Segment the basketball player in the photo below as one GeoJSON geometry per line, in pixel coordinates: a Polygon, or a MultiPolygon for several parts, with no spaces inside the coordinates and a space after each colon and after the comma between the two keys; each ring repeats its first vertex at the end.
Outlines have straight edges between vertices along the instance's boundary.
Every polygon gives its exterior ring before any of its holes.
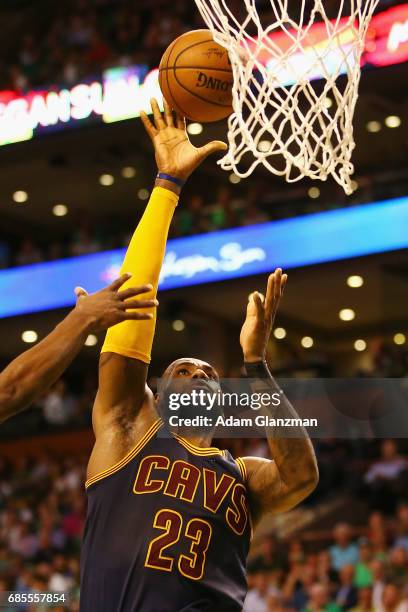
{"type": "MultiPolygon", "coordinates": [[[[286,439],[268,433],[271,459],[241,458],[234,460],[230,454],[211,445],[211,434],[201,434],[194,430],[186,438],[171,432],[163,436],[164,424],[158,413],[159,398],[155,398],[146,383],[155,324],[153,320],[121,323],[108,331],[101,355],[99,387],[93,411],[93,423],[96,441],[89,461],[87,482],[88,510],[82,551],[81,610],[85,612],[237,612],[242,609],[247,587],[245,568],[252,527],[266,514],[289,510],[310,494],[316,485],[318,476],[314,452],[306,432],[299,427],[296,438],[286,439]]],[[[189,142],[183,117],[174,115],[167,104],[163,117],[156,101],[152,100],[154,124],[143,113],[142,120],[155,148],[158,175],[150,200],[128,248],[123,267],[143,284],[148,277],[154,285],[149,297],[155,298],[169,226],[182,186],[194,169],[211,153],[225,148],[224,144],[216,141],[198,149],[189,142]]],[[[269,389],[278,389],[265,363],[265,350],[286,280],[280,269],[269,277],[265,300],[257,292],[251,296],[240,338],[247,373],[269,389]]],[[[218,380],[218,374],[211,365],[196,358],[182,358],[172,363],[165,371],[163,384],[180,379],[192,380],[203,386],[218,380]]],[[[279,410],[283,413],[297,415],[284,397],[279,410]]]]}
{"type": "Polygon", "coordinates": [[[156,306],[154,300],[141,300],[129,299],[149,291],[150,285],[134,288],[130,287],[122,291],[118,291],[130,278],[130,274],[124,274],[102,290],[90,295],[81,287],[76,287],[77,305],[54,330],[38,344],[15,359],[0,374],[0,423],[27,407],[44,393],[52,384],[56,382],[81,349],[89,333],[103,330],[122,321],[153,318],[151,312],[138,313],[135,309],[156,306]]]}

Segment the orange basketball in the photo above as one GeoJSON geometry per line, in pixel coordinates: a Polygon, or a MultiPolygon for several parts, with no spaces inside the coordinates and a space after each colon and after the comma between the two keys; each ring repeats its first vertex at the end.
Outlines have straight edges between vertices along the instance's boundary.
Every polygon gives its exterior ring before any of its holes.
{"type": "Polygon", "coordinates": [[[206,122],[214,122],[225,118],[232,113],[232,92],[233,76],[228,54],[225,48],[214,42],[211,32],[203,29],[191,31],[182,35],[172,42],[165,52],[161,60],[159,70],[159,80],[162,93],[170,105],[178,112],[193,121],[206,122]]]}

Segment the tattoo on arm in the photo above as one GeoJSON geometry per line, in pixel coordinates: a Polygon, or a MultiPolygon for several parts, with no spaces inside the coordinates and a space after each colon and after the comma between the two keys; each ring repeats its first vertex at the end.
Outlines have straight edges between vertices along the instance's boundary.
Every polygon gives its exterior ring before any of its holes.
{"type": "MultiPolygon", "coordinates": [[[[272,428],[268,427],[266,431],[268,445],[272,460],[257,460],[249,458],[246,460],[249,477],[248,484],[255,507],[259,507],[261,513],[271,511],[283,511],[295,506],[311,492],[317,483],[318,473],[316,460],[312,444],[306,430],[302,425],[292,427],[279,426],[272,428]]],[[[299,416],[272,376],[266,364],[246,364],[247,375],[257,379],[251,386],[255,392],[280,393],[280,403],[276,408],[262,407],[260,412],[276,419],[282,419],[283,424],[287,418],[299,420],[299,416]]]]}

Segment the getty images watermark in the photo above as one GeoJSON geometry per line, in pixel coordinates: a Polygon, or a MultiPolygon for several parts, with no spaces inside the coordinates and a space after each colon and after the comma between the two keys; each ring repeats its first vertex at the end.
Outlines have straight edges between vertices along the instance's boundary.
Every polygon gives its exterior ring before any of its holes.
{"type": "Polygon", "coordinates": [[[301,437],[306,429],[310,437],[317,438],[365,439],[382,438],[408,438],[408,379],[378,379],[364,377],[341,379],[308,378],[300,379],[280,379],[271,387],[267,382],[257,379],[238,378],[215,381],[188,381],[159,379],[157,389],[159,410],[167,428],[163,428],[161,435],[165,436],[175,432],[182,436],[200,431],[219,438],[257,438],[269,435],[285,437],[301,437]]]}
{"type": "Polygon", "coordinates": [[[216,428],[281,427],[318,427],[318,419],[305,419],[273,414],[282,406],[283,390],[272,392],[223,391],[220,387],[215,390],[193,388],[189,391],[169,392],[166,399],[167,415],[167,421],[170,427],[216,428]]]}

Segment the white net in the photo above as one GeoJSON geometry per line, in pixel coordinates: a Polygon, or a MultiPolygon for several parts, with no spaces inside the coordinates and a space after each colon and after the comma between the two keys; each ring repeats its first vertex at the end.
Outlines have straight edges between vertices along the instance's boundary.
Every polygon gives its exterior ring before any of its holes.
{"type": "Polygon", "coordinates": [[[262,164],[271,172],[293,182],[306,177],[325,181],[330,175],[349,193],[353,191],[351,177],[355,169],[351,160],[354,147],[353,120],[361,72],[361,59],[370,20],[379,0],[351,0],[325,1],[326,9],[322,0],[301,0],[297,3],[287,0],[271,0],[267,15],[259,16],[257,0],[194,0],[215,40],[228,49],[233,71],[233,113],[229,119],[229,151],[219,163],[223,169],[232,171],[241,177],[248,177],[258,164],[262,164]]]}

